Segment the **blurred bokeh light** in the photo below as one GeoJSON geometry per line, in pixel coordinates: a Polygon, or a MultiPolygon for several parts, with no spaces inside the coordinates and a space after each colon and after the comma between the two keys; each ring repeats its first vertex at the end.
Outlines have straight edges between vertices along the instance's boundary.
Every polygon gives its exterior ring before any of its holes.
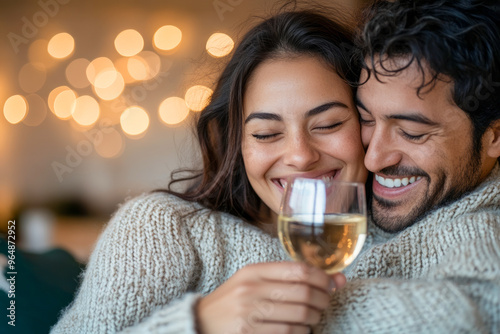
{"type": "Polygon", "coordinates": [[[65,74],[68,81],[73,87],[79,89],[84,88],[90,85],[90,82],[86,76],[86,70],[90,63],[87,59],[83,58],[79,58],[72,61],[66,68],[65,74]]]}
{"type": "Polygon", "coordinates": [[[179,97],[169,97],[162,102],[159,107],[159,114],[160,118],[165,124],[170,125],[175,125],[180,123],[185,120],[189,113],[189,109],[186,104],[185,100],[179,97]]]}
{"type": "Polygon", "coordinates": [[[120,73],[114,69],[108,69],[98,74],[95,79],[94,86],[94,90],[97,96],[104,100],[111,100],[115,99],[123,92],[125,85],[124,79],[120,73]]]}
{"type": "Polygon", "coordinates": [[[202,85],[196,85],[191,87],[186,91],[185,98],[186,103],[189,108],[190,109],[197,112],[201,111],[209,102],[209,100],[213,92],[210,88],[202,85]]]}
{"type": "Polygon", "coordinates": [[[155,53],[150,51],[144,51],[137,55],[132,57],[128,59],[127,66],[128,72],[133,79],[138,80],[149,80],[155,77],[160,72],[161,66],[161,60],[159,56],[155,53]]]}
{"type": "Polygon", "coordinates": [[[91,84],[95,86],[96,84],[96,80],[99,74],[106,71],[115,70],[114,64],[113,63],[109,58],[105,57],[98,57],[90,62],[86,69],[86,75],[88,80],[91,84]]]}
{"type": "Polygon", "coordinates": [[[59,89],[54,98],[53,107],[53,111],[56,116],[63,120],[70,119],[74,111],[75,106],[75,102],[77,98],[77,94],[73,90],[68,87],[64,87],[59,89]]]}
{"type": "Polygon", "coordinates": [[[74,102],[73,110],[72,115],[73,119],[80,125],[85,126],[89,126],[94,124],[97,120],[99,116],[99,105],[97,101],[92,97],[88,95],[84,95],[77,98],[74,102]]]}
{"type": "Polygon", "coordinates": [[[74,52],[75,44],[74,38],[69,34],[64,32],[55,35],[49,40],[47,48],[49,54],[53,57],[59,59],[63,59],[68,57],[74,52]]]}
{"type": "Polygon", "coordinates": [[[171,50],[177,47],[180,43],[182,39],[182,34],[181,30],[177,27],[172,25],[163,26],[156,31],[153,38],[153,42],[154,46],[160,50],[165,50],[163,51],[171,50]]]}
{"type": "Polygon", "coordinates": [[[132,29],[128,29],[119,33],[115,39],[114,43],[116,50],[120,55],[128,57],[133,56],[142,51],[144,46],[144,42],[143,38],[140,33],[136,30],[132,29]]]}
{"type": "Polygon", "coordinates": [[[222,33],[214,33],[208,38],[206,45],[206,49],[209,54],[217,58],[226,56],[233,50],[234,46],[234,42],[231,37],[226,34],[222,33]]]}
{"type": "Polygon", "coordinates": [[[132,136],[136,136],[141,134],[145,132],[149,125],[149,116],[143,108],[136,106],[132,106],[123,111],[120,117],[120,123],[122,128],[125,133],[132,136]]]}
{"type": "Polygon", "coordinates": [[[5,103],[3,109],[4,115],[7,121],[12,124],[16,124],[22,121],[25,117],[28,111],[28,105],[25,98],[20,95],[15,95],[8,98],[5,103]]]}

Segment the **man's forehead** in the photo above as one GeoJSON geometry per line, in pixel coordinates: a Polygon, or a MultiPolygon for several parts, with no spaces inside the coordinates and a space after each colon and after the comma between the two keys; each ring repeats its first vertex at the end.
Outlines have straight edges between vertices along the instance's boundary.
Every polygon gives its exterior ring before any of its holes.
{"type": "MultiPolygon", "coordinates": [[[[363,90],[366,84],[371,85],[374,83],[382,85],[396,81],[398,85],[403,85],[413,90],[416,96],[424,99],[426,95],[438,93],[447,99],[450,104],[454,104],[452,95],[453,91],[453,82],[450,77],[443,74],[436,74],[430,67],[425,60],[418,61],[414,59],[412,62],[410,57],[394,57],[385,59],[375,58],[372,64],[370,58],[366,60],[368,68],[361,71],[360,80],[360,85],[357,92],[358,97],[363,90]]],[[[391,90],[394,88],[388,85],[387,89],[391,90]]]]}
{"type": "Polygon", "coordinates": [[[466,113],[455,104],[452,97],[452,92],[453,86],[451,82],[446,82],[439,79],[424,88],[419,92],[418,88],[422,85],[422,73],[417,66],[412,65],[396,75],[376,76],[372,72],[370,78],[366,80],[367,73],[364,71],[365,81],[358,89],[356,95],[356,102],[359,107],[374,115],[376,114],[388,116],[391,115],[399,115],[408,113],[424,115],[433,121],[448,123],[448,121],[463,121],[463,118],[467,118],[466,113]]]}

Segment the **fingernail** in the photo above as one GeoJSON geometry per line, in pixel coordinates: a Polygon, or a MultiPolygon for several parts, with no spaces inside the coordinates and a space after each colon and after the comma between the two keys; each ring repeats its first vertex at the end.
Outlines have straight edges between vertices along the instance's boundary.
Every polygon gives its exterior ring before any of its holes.
{"type": "Polygon", "coordinates": [[[335,291],[336,287],[336,285],[333,279],[330,279],[329,286],[329,291],[331,292],[335,291]]]}

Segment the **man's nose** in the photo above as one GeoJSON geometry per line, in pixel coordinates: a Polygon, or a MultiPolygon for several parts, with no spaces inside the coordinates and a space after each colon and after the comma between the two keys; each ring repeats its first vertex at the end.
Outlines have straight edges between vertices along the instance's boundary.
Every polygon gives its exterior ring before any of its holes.
{"type": "Polygon", "coordinates": [[[368,139],[368,145],[364,161],[367,169],[372,172],[378,172],[387,167],[394,166],[400,163],[403,155],[397,146],[397,141],[393,138],[393,134],[386,129],[381,128],[373,131],[368,139]]]}
{"type": "Polygon", "coordinates": [[[315,163],[320,159],[320,153],[318,149],[317,149],[309,136],[305,135],[299,135],[297,136],[293,136],[287,143],[283,160],[286,165],[294,167],[299,170],[307,170],[315,163]]]}

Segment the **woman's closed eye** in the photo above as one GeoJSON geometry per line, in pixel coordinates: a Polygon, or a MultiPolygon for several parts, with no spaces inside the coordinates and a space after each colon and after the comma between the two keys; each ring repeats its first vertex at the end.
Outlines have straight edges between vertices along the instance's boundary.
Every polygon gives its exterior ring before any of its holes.
{"type": "Polygon", "coordinates": [[[330,125],[324,126],[318,126],[313,129],[322,130],[326,130],[333,129],[343,124],[342,122],[336,122],[338,123],[334,123],[330,125]]]}
{"type": "Polygon", "coordinates": [[[258,140],[265,140],[273,138],[279,135],[281,133],[273,133],[269,134],[252,134],[252,136],[258,140]]]}

